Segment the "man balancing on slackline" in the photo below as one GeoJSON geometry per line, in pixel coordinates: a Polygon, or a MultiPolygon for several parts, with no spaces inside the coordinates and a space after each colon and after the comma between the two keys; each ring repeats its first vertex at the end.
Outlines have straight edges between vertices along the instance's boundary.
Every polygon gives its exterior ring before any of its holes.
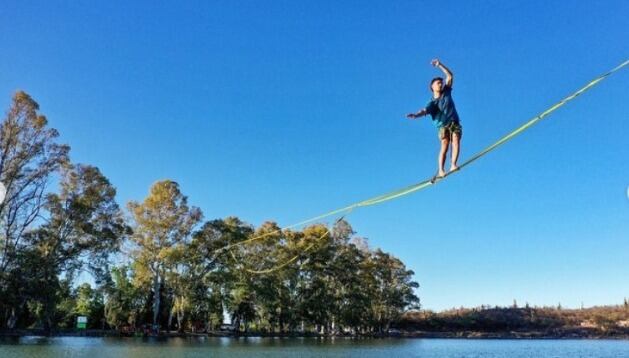
{"type": "Polygon", "coordinates": [[[406,117],[410,119],[416,119],[425,115],[430,114],[433,122],[438,130],[438,134],[441,144],[441,148],[438,157],[438,171],[437,178],[445,177],[446,173],[444,167],[447,153],[450,143],[452,147],[450,172],[457,170],[457,163],[460,147],[460,142],[462,135],[462,129],[457,111],[451,95],[453,80],[453,76],[451,71],[437,59],[431,61],[432,65],[442,70],[446,77],[444,86],[443,77],[436,77],[431,80],[429,89],[433,92],[432,97],[425,107],[416,113],[410,113],[406,117]]]}

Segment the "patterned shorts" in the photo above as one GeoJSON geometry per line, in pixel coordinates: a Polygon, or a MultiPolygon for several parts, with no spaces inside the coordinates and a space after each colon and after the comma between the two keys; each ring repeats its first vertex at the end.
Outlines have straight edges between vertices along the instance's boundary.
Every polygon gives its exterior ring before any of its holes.
{"type": "Polygon", "coordinates": [[[439,128],[438,133],[439,139],[447,139],[445,138],[452,139],[452,134],[457,134],[460,140],[461,137],[462,139],[462,127],[458,121],[456,122],[453,121],[439,128]]]}

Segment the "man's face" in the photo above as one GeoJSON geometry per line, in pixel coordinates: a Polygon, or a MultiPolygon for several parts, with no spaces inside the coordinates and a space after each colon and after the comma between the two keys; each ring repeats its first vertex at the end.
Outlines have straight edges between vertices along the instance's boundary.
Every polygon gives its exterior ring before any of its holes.
{"type": "Polygon", "coordinates": [[[442,88],[442,80],[436,80],[431,84],[431,88],[433,92],[440,92],[442,88]]]}

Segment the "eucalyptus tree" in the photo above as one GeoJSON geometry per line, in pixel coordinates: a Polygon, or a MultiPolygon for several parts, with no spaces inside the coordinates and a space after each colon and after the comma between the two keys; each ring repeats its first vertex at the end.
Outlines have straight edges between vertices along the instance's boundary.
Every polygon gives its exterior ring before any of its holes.
{"type": "Polygon", "coordinates": [[[257,319],[257,326],[259,330],[265,328],[273,332],[280,321],[281,307],[280,303],[281,291],[281,286],[278,273],[282,271],[282,267],[276,270],[275,266],[284,264],[281,260],[285,260],[280,253],[284,245],[283,233],[277,224],[273,222],[266,222],[253,232],[253,237],[260,239],[239,248],[239,260],[237,268],[241,270],[238,276],[240,285],[246,286],[251,293],[251,299],[254,303],[257,319]],[[249,271],[271,269],[263,274],[255,274],[249,271]]]}
{"type": "Polygon", "coordinates": [[[0,180],[6,189],[5,198],[0,204],[0,296],[4,297],[0,305],[0,315],[6,318],[8,328],[13,328],[16,322],[16,304],[22,304],[24,300],[20,295],[19,276],[25,273],[18,263],[19,258],[27,246],[24,245],[24,234],[35,227],[40,213],[44,206],[47,187],[53,176],[68,160],[69,146],[58,143],[58,132],[49,126],[46,117],[39,112],[39,106],[29,95],[22,91],[17,91],[13,97],[11,105],[0,125],[0,180]]]}
{"type": "Polygon", "coordinates": [[[364,264],[368,256],[353,244],[346,243],[339,246],[337,250],[337,254],[334,261],[335,275],[334,285],[335,307],[334,312],[338,325],[338,330],[342,332],[344,328],[348,328],[354,333],[358,332],[360,327],[364,325],[369,312],[371,300],[371,296],[364,281],[368,279],[364,264]]]}
{"type": "Polygon", "coordinates": [[[402,261],[395,257],[378,249],[372,253],[369,259],[367,268],[370,272],[371,279],[368,283],[372,301],[371,305],[372,309],[372,325],[379,331],[387,331],[392,322],[400,318],[403,312],[409,309],[414,309],[419,308],[419,299],[416,295],[414,290],[419,287],[418,283],[412,280],[414,273],[412,270],[408,270],[402,261]]]}
{"type": "Polygon", "coordinates": [[[285,230],[282,234],[281,243],[273,256],[273,262],[277,265],[282,265],[282,267],[272,272],[274,285],[273,291],[276,297],[276,309],[274,313],[273,322],[277,324],[280,332],[291,331],[295,331],[301,324],[304,320],[299,310],[300,300],[300,285],[304,283],[302,272],[302,265],[307,262],[310,250],[315,249],[318,242],[309,240],[302,231],[285,230]]]}
{"type": "Polygon", "coordinates": [[[144,267],[145,279],[152,281],[153,299],[153,325],[157,327],[161,300],[161,290],[165,284],[166,274],[174,269],[180,263],[176,258],[180,257],[188,242],[189,236],[202,217],[200,209],[188,206],[187,197],[182,194],[177,183],[170,180],[156,182],[150,189],[149,195],[140,203],[132,201],[128,205],[134,221],[132,240],[135,245],[132,256],[136,260],[137,264],[144,267]]]}
{"type": "Polygon", "coordinates": [[[243,299],[250,296],[243,294],[243,284],[246,277],[239,262],[234,261],[237,251],[232,257],[231,250],[225,250],[230,245],[238,243],[250,238],[253,232],[253,228],[236,217],[227,217],[227,218],[207,221],[192,236],[192,240],[188,248],[187,262],[189,266],[188,273],[191,277],[191,287],[192,315],[198,320],[204,321],[206,330],[210,330],[222,323],[224,311],[229,313],[238,327],[244,318],[240,313],[251,312],[245,306],[243,299]]]}
{"type": "Polygon", "coordinates": [[[303,230],[303,239],[304,245],[313,245],[309,251],[306,258],[300,267],[301,272],[298,290],[299,300],[299,310],[301,318],[305,321],[314,325],[316,330],[321,333],[327,333],[331,327],[332,318],[335,305],[335,298],[333,290],[334,281],[334,272],[332,264],[335,255],[334,248],[334,240],[329,234],[328,228],[323,225],[318,224],[307,227],[303,230]]]}
{"type": "Polygon", "coordinates": [[[85,269],[97,273],[108,271],[108,256],[118,249],[128,230],[121,212],[115,200],[116,190],[96,167],[84,165],[68,165],[59,184],[60,192],[47,195],[45,207],[47,214],[45,223],[35,230],[25,235],[25,241],[28,245],[28,250],[34,278],[43,286],[37,299],[42,302],[44,309],[44,328],[49,329],[55,325],[53,319],[57,296],[55,291],[59,284],[59,275],[63,275],[65,281],[71,282],[79,270],[85,269]]]}

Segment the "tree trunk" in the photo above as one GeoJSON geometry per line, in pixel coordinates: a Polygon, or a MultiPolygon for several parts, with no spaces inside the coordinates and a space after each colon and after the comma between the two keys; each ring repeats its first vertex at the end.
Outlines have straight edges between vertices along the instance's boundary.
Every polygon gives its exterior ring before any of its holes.
{"type": "Polygon", "coordinates": [[[13,330],[15,327],[17,320],[17,316],[15,313],[15,307],[12,307],[11,309],[11,313],[7,321],[7,327],[9,330],[13,330]]]}
{"type": "Polygon", "coordinates": [[[157,330],[158,319],[160,304],[160,276],[157,272],[154,277],[153,284],[154,295],[153,310],[153,328],[157,330]]]}
{"type": "Polygon", "coordinates": [[[169,313],[169,315],[167,327],[168,332],[172,331],[171,330],[173,315],[174,309],[171,309],[169,313]]]}
{"type": "Polygon", "coordinates": [[[184,331],[182,326],[185,313],[183,307],[183,303],[184,299],[185,298],[181,297],[182,307],[179,308],[176,313],[178,326],[178,332],[182,333],[184,331]]]}
{"type": "MultiPolygon", "coordinates": [[[[43,328],[45,332],[46,336],[50,336],[52,332],[53,323],[52,318],[54,311],[53,305],[51,301],[55,299],[52,297],[45,297],[43,305],[44,305],[43,310],[43,328]]],[[[44,275],[45,279],[45,284],[49,287],[53,286],[50,283],[51,281],[49,272],[46,270],[44,275]]],[[[50,295],[53,296],[55,295],[50,295]]]]}
{"type": "Polygon", "coordinates": [[[52,310],[48,301],[47,299],[44,305],[44,307],[43,328],[46,336],[50,336],[51,334],[53,323],[51,318],[52,314],[52,310]]]}

